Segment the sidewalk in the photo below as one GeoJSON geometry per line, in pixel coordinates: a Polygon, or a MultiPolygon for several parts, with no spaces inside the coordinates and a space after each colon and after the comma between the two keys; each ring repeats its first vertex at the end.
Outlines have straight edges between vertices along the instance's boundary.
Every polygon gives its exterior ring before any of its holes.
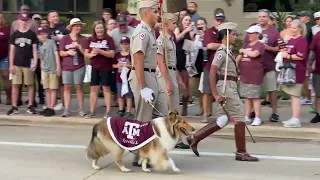
{"type": "MultiPolygon", "coordinates": [[[[309,106],[303,106],[301,114],[302,128],[283,128],[281,121],[288,120],[291,116],[290,101],[281,101],[278,108],[280,117],[280,121],[276,123],[272,123],[268,121],[272,109],[268,107],[262,107],[262,113],[261,118],[265,123],[258,127],[249,126],[249,128],[254,137],[286,138],[295,139],[301,139],[320,140],[320,123],[316,124],[310,124],[309,122],[314,116],[314,114],[309,113],[309,106]]],[[[57,115],[52,117],[46,117],[38,115],[29,115],[26,111],[27,105],[24,105],[19,108],[20,113],[13,116],[7,116],[6,113],[10,106],[0,104],[0,123],[16,121],[14,122],[31,123],[71,125],[92,125],[101,120],[104,116],[105,110],[103,98],[99,98],[96,107],[96,118],[92,119],[86,119],[77,115],[77,104],[76,98],[72,98],[71,109],[73,116],[68,118],[62,118],[61,116],[62,112],[57,112],[57,115]]],[[[194,128],[199,129],[207,124],[201,123],[201,117],[195,116],[199,111],[199,106],[197,102],[196,102],[188,107],[188,116],[185,118],[191,123],[194,128]]],[[[230,124],[216,134],[217,135],[222,135],[233,136],[234,132],[233,124],[230,124]]],[[[85,97],[85,111],[88,112],[89,108],[89,99],[85,97]]],[[[213,104],[213,115],[208,120],[216,120],[215,111],[214,111],[216,104],[213,104]]],[[[117,107],[112,107],[112,116],[118,111],[117,107]]],[[[38,110],[41,110],[42,105],[38,105],[38,110]]],[[[24,96],[23,100],[25,101],[26,97],[24,96]]],[[[2,96],[3,100],[4,96],[2,96]]]]}

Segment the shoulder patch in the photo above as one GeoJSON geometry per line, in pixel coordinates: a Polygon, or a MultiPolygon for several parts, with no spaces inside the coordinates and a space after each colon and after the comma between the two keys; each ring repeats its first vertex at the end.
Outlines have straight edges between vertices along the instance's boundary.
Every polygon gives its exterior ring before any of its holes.
{"type": "Polygon", "coordinates": [[[217,60],[221,60],[223,57],[224,56],[220,53],[218,53],[217,56],[217,60]]]}
{"type": "Polygon", "coordinates": [[[159,40],[158,43],[159,46],[163,45],[162,44],[162,40],[159,40]]]}
{"type": "Polygon", "coordinates": [[[146,33],[144,32],[142,32],[139,34],[139,38],[142,40],[144,40],[146,37],[146,33]]]}

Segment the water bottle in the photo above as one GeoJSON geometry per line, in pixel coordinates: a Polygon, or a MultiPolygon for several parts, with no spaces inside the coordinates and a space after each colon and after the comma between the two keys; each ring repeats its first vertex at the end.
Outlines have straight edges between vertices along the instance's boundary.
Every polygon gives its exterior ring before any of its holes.
{"type": "Polygon", "coordinates": [[[30,67],[31,69],[34,65],[34,59],[31,59],[30,67]]]}
{"type": "Polygon", "coordinates": [[[73,65],[77,66],[78,64],[79,66],[79,61],[77,53],[74,57],[73,55],[73,65]]]}

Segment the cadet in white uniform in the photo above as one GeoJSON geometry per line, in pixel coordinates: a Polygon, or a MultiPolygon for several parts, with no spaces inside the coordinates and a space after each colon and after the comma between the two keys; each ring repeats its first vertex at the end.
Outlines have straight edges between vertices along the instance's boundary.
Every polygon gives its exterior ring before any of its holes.
{"type": "MultiPolygon", "coordinates": [[[[133,68],[128,79],[134,95],[135,101],[136,119],[143,121],[149,121],[154,118],[162,116],[162,115],[167,116],[168,114],[168,108],[167,101],[165,93],[161,87],[159,82],[156,76],[157,58],[157,46],[154,29],[152,28],[157,22],[159,18],[159,14],[158,10],[159,4],[157,0],[138,0],[137,4],[141,18],[141,22],[136,28],[133,33],[131,37],[130,44],[130,52],[131,52],[133,68]],[[155,109],[150,105],[152,103],[155,109]]],[[[141,166],[138,163],[139,158],[136,154],[133,164],[133,166],[141,166]]]]}

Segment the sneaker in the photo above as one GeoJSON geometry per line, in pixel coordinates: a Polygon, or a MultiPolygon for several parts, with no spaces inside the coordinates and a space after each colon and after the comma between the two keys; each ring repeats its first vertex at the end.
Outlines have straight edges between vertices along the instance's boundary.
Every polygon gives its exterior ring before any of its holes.
{"type": "Polygon", "coordinates": [[[47,109],[47,110],[44,115],[46,117],[50,117],[56,115],[54,110],[52,109],[47,109]]]}
{"type": "Polygon", "coordinates": [[[317,112],[315,107],[311,107],[309,111],[309,112],[314,114],[317,113],[317,112]]]}
{"type": "Polygon", "coordinates": [[[8,113],[6,114],[11,116],[12,115],[19,114],[18,108],[17,107],[13,107],[12,105],[12,108],[7,112],[8,113]]]}
{"type": "Polygon", "coordinates": [[[125,112],[120,110],[115,114],[119,117],[124,117],[125,113],[125,112]]]}
{"type": "Polygon", "coordinates": [[[252,123],[252,119],[254,118],[248,118],[248,116],[245,116],[245,123],[247,124],[251,124],[252,123]]]}
{"type": "Polygon", "coordinates": [[[65,109],[62,115],[62,117],[66,117],[64,118],[69,117],[71,116],[71,112],[69,110],[65,109]]]}
{"type": "Polygon", "coordinates": [[[274,122],[278,122],[279,118],[279,115],[274,113],[270,116],[269,121],[274,122]]]}
{"type": "Polygon", "coordinates": [[[55,111],[59,111],[63,110],[63,104],[61,103],[57,104],[56,105],[54,108],[55,111]]]}
{"type": "Polygon", "coordinates": [[[112,117],[110,113],[106,113],[104,117],[106,119],[110,117],[112,117]]]}
{"type": "Polygon", "coordinates": [[[263,123],[261,119],[257,117],[256,116],[251,124],[253,126],[259,126],[263,123]]]}
{"type": "Polygon", "coordinates": [[[305,105],[312,105],[312,101],[306,98],[299,101],[302,103],[300,104],[305,105]]]}
{"type": "Polygon", "coordinates": [[[94,113],[90,113],[84,117],[87,119],[91,119],[96,117],[94,113]]]}
{"type": "Polygon", "coordinates": [[[202,121],[200,122],[204,123],[208,123],[209,121],[208,120],[208,116],[203,116],[202,119],[202,121]]]}
{"type": "Polygon", "coordinates": [[[317,113],[315,117],[309,122],[312,123],[319,123],[320,121],[320,117],[318,113],[317,113]]]}
{"type": "Polygon", "coordinates": [[[123,117],[130,119],[133,119],[135,116],[130,112],[126,112],[126,114],[125,112],[123,117]]]}
{"type": "Polygon", "coordinates": [[[35,111],[34,106],[29,106],[27,109],[27,113],[32,114],[37,114],[36,109],[35,111]]]}
{"type": "Polygon", "coordinates": [[[283,127],[290,128],[297,128],[301,127],[301,123],[299,119],[295,118],[291,118],[290,120],[286,121],[283,122],[283,127]]]}
{"type": "Polygon", "coordinates": [[[88,114],[83,110],[80,110],[78,114],[80,116],[84,117],[88,114]]]}
{"type": "Polygon", "coordinates": [[[43,109],[43,110],[39,112],[39,115],[43,115],[47,112],[49,108],[47,108],[43,109]]]}

